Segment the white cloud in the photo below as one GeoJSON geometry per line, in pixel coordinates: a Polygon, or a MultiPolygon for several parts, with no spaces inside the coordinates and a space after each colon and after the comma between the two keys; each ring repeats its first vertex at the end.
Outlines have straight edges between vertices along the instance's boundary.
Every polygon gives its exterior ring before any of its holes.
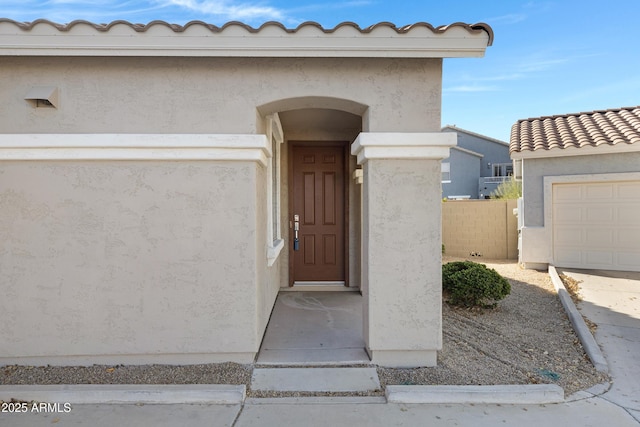
{"type": "Polygon", "coordinates": [[[284,11],[270,6],[265,6],[255,3],[238,3],[222,0],[167,0],[162,2],[164,6],[177,6],[200,14],[217,16],[232,20],[282,20],[286,17],[284,11]]]}
{"type": "Polygon", "coordinates": [[[487,19],[487,22],[492,25],[501,24],[515,24],[523,21],[527,19],[527,15],[520,13],[513,13],[494,17],[487,19]]]}
{"type": "Polygon", "coordinates": [[[442,89],[444,93],[458,93],[463,92],[461,93],[478,92],[489,92],[498,90],[497,86],[494,86],[470,85],[461,85],[457,86],[454,86],[442,89]]]}
{"type": "Polygon", "coordinates": [[[156,13],[159,8],[157,4],[143,1],[79,0],[48,0],[43,2],[34,0],[23,0],[22,4],[4,9],[2,16],[20,21],[31,21],[42,18],[59,23],[67,23],[71,21],[81,19],[99,23],[104,22],[109,22],[116,19],[121,19],[133,21],[156,13]]]}

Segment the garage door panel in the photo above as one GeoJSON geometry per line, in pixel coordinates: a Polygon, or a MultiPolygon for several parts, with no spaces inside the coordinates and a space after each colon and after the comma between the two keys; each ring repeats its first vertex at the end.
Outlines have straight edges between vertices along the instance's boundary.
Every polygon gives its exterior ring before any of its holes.
{"type": "Polygon", "coordinates": [[[572,227],[574,228],[566,227],[559,231],[555,236],[555,241],[559,246],[574,245],[578,246],[582,245],[582,230],[578,228],[572,227]]]}
{"type": "Polygon", "coordinates": [[[640,221],[640,203],[629,203],[624,206],[618,207],[617,212],[618,224],[623,225],[638,226],[640,221]]]}
{"type": "Polygon", "coordinates": [[[611,201],[614,197],[614,188],[613,184],[587,184],[585,187],[584,198],[593,201],[611,201]]]}
{"type": "Polygon", "coordinates": [[[614,253],[610,251],[585,251],[586,259],[587,264],[591,265],[595,265],[614,266],[614,253]]]}
{"type": "Polygon", "coordinates": [[[635,227],[637,228],[619,229],[617,232],[617,242],[619,243],[618,247],[621,249],[626,249],[637,248],[638,244],[640,240],[640,227],[635,227]]]}
{"type": "Polygon", "coordinates": [[[553,262],[558,266],[580,268],[596,268],[618,270],[640,271],[640,181],[616,182],[557,184],[553,185],[553,262]]]}
{"type": "Polygon", "coordinates": [[[627,183],[621,183],[618,187],[618,198],[621,199],[636,200],[640,200],[640,183],[632,182],[627,183]]]}
{"type": "Polygon", "coordinates": [[[560,223],[569,225],[574,224],[576,220],[580,221],[582,217],[582,210],[573,206],[569,205],[558,206],[555,219],[560,223]]]}
{"type": "Polygon", "coordinates": [[[561,246],[557,248],[556,257],[556,261],[557,265],[564,265],[569,266],[582,264],[582,252],[578,249],[567,247],[563,247],[561,246]]]}
{"type": "Polygon", "coordinates": [[[584,243],[589,247],[599,247],[604,246],[608,248],[612,247],[614,243],[614,230],[608,229],[589,229],[585,231],[585,236],[584,243]]]}
{"type": "Polygon", "coordinates": [[[640,271],[636,269],[638,266],[638,261],[640,258],[640,252],[618,252],[617,257],[618,261],[617,264],[629,270],[636,271],[640,271]]]}
{"type": "Polygon", "coordinates": [[[562,201],[578,201],[582,200],[582,190],[580,186],[570,185],[564,186],[558,186],[558,188],[554,188],[554,193],[553,195],[554,199],[562,201]]]}
{"type": "Polygon", "coordinates": [[[614,220],[614,208],[611,206],[600,206],[596,207],[589,207],[585,208],[586,213],[585,217],[586,221],[599,223],[603,221],[610,222],[614,220]]]}

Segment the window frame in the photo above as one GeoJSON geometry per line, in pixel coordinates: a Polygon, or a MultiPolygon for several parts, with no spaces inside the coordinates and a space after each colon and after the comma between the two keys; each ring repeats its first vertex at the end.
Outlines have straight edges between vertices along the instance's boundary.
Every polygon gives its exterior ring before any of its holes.
{"type": "Polygon", "coordinates": [[[441,183],[451,183],[451,173],[450,169],[451,163],[449,162],[441,162],[441,183]],[[445,175],[444,175],[446,172],[448,179],[444,179],[445,175]]]}
{"type": "Polygon", "coordinates": [[[513,164],[510,162],[506,163],[492,163],[492,177],[505,177],[512,176],[514,173],[513,164]]]}
{"type": "Polygon", "coordinates": [[[267,167],[267,265],[272,266],[276,261],[284,246],[284,241],[282,237],[281,204],[281,146],[284,141],[284,136],[278,113],[266,116],[266,134],[268,141],[269,160],[267,167]]]}

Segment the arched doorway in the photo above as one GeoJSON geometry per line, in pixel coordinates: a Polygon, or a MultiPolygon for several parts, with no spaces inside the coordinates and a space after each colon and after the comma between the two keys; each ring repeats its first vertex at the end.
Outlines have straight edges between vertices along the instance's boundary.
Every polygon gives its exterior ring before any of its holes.
{"type": "Polygon", "coordinates": [[[282,131],[282,142],[277,153],[271,155],[279,162],[270,169],[279,171],[282,235],[285,244],[280,258],[281,288],[265,334],[258,359],[262,364],[321,364],[364,363],[368,361],[363,334],[363,297],[355,292],[361,289],[361,187],[353,178],[357,166],[355,157],[350,154],[351,144],[362,131],[365,108],[358,104],[331,98],[299,98],[274,103],[265,112],[278,117],[278,125],[282,131]],[[332,320],[327,324],[327,315],[332,320]]]}
{"type": "Polygon", "coordinates": [[[275,101],[259,107],[258,111],[266,116],[277,114],[283,135],[279,150],[274,156],[278,162],[272,169],[279,169],[280,220],[282,227],[282,237],[285,242],[281,261],[285,264],[281,287],[325,288],[331,290],[338,286],[360,289],[361,190],[352,177],[357,167],[355,157],[349,153],[351,144],[362,131],[367,112],[365,105],[349,100],[326,97],[301,97],[275,101]]]}

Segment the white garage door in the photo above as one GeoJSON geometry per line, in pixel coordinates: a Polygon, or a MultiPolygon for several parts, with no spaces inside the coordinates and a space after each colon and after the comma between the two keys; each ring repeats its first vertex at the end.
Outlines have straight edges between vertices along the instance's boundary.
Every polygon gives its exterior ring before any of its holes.
{"type": "Polygon", "coordinates": [[[604,269],[630,271],[640,271],[640,181],[626,181],[624,182],[597,182],[573,184],[554,184],[553,189],[553,238],[554,262],[556,266],[593,269],[604,269]]]}

